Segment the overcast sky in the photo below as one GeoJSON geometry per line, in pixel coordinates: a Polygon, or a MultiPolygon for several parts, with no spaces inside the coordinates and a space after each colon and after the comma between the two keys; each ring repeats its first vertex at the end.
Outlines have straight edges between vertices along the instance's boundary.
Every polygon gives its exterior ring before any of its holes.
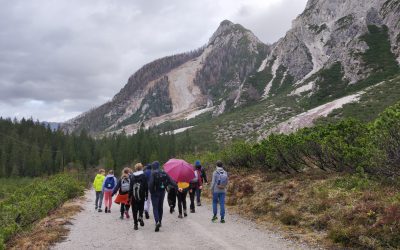
{"type": "Polygon", "coordinates": [[[305,8],[306,0],[84,0],[0,0],[0,117],[31,117],[45,121],[64,121],[103,103],[111,99],[125,84],[129,76],[143,65],[157,58],[198,48],[206,43],[221,21],[227,19],[240,24],[251,30],[264,42],[273,43],[283,36],[290,27],[293,19],[305,8]]]}

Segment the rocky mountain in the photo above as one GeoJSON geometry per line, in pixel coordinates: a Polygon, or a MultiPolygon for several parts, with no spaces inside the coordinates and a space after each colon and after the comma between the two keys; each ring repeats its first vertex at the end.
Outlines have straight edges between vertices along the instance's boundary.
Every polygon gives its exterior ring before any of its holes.
{"type": "MultiPolygon", "coordinates": [[[[146,65],[131,76],[126,85],[111,101],[68,122],[64,128],[70,131],[88,130],[95,134],[106,132],[119,132],[123,130],[128,133],[133,133],[141,126],[149,127],[159,125],[167,121],[185,121],[203,113],[210,114],[207,127],[210,131],[210,119],[224,122],[215,122],[215,138],[226,141],[236,137],[255,138],[283,128],[287,131],[291,131],[291,123],[296,122],[296,128],[312,124],[311,120],[324,116],[350,102],[357,102],[366,88],[370,89],[379,83],[399,76],[400,50],[400,0],[309,0],[305,10],[293,22],[292,27],[283,38],[272,45],[263,44],[253,33],[242,26],[224,20],[205,46],[197,50],[160,59],[146,65]]],[[[195,132],[198,122],[183,122],[177,129],[189,127],[195,132]]]]}
{"type": "Polygon", "coordinates": [[[86,129],[94,134],[104,132],[120,131],[124,129],[128,134],[134,132],[141,126],[153,126],[168,120],[182,119],[195,113],[199,114],[217,106],[215,114],[217,115],[237,104],[241,93],[240,87],[248,76],[255,72],[261,61],[269,52],[269,47],[261,42],[253,33],[242,26],[225,20],[220,25],[207,44],[202,48],[190,52],[163,58],[150,63],[144,66],[131,76],[123,89],[109,102],[99,107],[89,111],[67,122],[64,127],[68,132],[86,129]]]}

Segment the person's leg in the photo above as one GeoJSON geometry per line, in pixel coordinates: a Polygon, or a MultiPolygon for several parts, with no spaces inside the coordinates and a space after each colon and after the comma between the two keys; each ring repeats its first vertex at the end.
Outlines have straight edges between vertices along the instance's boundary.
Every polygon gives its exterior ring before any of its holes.
{"type": "Polygon", "coordinates": [[[202,190],[199,188],[195,190],[197,191],[196,192],[197,204],[198,206],[201,205],[201,197],[200,199],[202,190]]]}
{"type": "Polygon", "coordinates": [[[189,191],[183,191],[182,196],[182,203],[184,214],[184,216],[187,216],[187,202],[186,200],[187,196],[187,192],[189,191]]]}
{"type": "Polygon", "coordinates": [[[195,206],[194,202],[196,189],[195,188],[191,188],[189,192],[190,200],[190,209],[193,214],[195,211],[195,206]]]}
{"type": "Polygon", "coordinates": [[[128,218],[130,218],[129,213],[130,207],[129,203],[127,204],[125,204],[125,214],[126,218],[130,219],[128,218]]]}
{"type": "Polygon", "coordinates": [[[158,203],[159,209],[158,207],[159,211],[158,209],[159,213],[159,221],[161,224],[163,217],[163,206],[165,195],[165,191],[164,191],[160,194],[159,205],[158,203]]]}
{"type": "Polygon", "coordinates": [[[216,217],[218,212],[217,206],[218,200],[218,195],[217,193],[213,193],[213,213],[214,217],[216,217]]]}
{"type": "Polygon", "coordinates": [[[153,193],[151,196],[151,200],[153,208],[153,214],[155,222],[156,223],[160,222],[159,221],[159,210],[158,206],[159,202],[159,194],[157,193],[153,193]]]}
{"type": "Polygon", "coordinates": [[[182,192],[178,192],[177,194],[178,204],[178,209],[179,215],[182,215],[182,196],[183,196],[182,192]]]}
{"type": "Polygon", "coordinates": [[[100,199],[99,191],[95,191],[95,197],[96,195],[95,202],[95,209],[99,208],[98,207],[99,197],[100,199]]]}
{"type": "Polygon", "coordinates": [[[225,195],[227,194],[223,193],[221,193],[219,194],[220,210],[221,220],[224,220],[225,216],[225,195]]]}
{"type": "Polygon", "coordinates": [[[103,197],[103,193],[101,190],[99,196],[100,197],[99,202],[99,206],[98,207],[100,211],[102,207],[103,197]]]}
{"type": "Polygon", "coordinates": [[[135,200],[133,203],[132,207],[133,213],[134,224],[137,225],[138,223],[138,205],[139,205],[137,201],[135,200]]]}
{"type": "Polygon", "coordinates": [[[143,219],[144,206],[144,202],[146,201],[142,200],[138,202],[138,208],[139,214],[139,218],[143,219]]]}
{"type": "Polygon", "coordinates": [[[104,200],[106,211],[106,213],[109,208],[109,201],[110,197],[109,196],[109,192],[105,191],[104,194],[104,200]]]}

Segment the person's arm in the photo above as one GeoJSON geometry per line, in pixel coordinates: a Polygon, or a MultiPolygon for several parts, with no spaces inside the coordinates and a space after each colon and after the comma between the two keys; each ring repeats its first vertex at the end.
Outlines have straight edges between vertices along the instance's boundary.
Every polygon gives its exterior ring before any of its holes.
{"type": "Polygon", "coordinates": [[[93,188],[95,188],[95,183],[96,179],[95,177],[92,185],[93,188]]]}
{"type": "Polygon", "coordinates": [[[133,195],[133,178],[134,180],[133,174],[130,178],[129,176],[130,180],[129,195],[129,199],[130,201],[133,195]]]}
{"type": "Polygon", "coordinates": [[[216,184],[216,174],[217,174],[215,170],[212,176],[211,188],[211,192],[214,192],[214,188],[216,184]]]}
{"type": "Polygon", "coordinates": [[[148,189],[150,190],[154,190],[154,173],[152,172],[150,176],[150,179],[148,185],[148,189]]]}
{"type": "Polygon", "coordinates": [[[148,185],[147,178],[145,174],[143,177],[144,182],[145,196],[145,200],[149,199],[148,198],[148,189],[149,191],[148,185]]]}
{"type": "Polygon", "coordinates": [[[106,178],[104,178],[102,184],[102,191],[104,194],[104,187],[106,178]]]}
{"type": "Polygon", "coordinates": [[[117,184],[113,190],[112,196],[113,196],[117,193],[120,188],[121,184],[121,180],[119,180],[117,184]]]}

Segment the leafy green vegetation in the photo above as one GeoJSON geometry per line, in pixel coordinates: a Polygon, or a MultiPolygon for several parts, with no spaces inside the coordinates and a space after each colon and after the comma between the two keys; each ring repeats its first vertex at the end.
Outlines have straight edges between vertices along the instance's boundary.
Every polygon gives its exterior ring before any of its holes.
{"type": "Polygon", "coordinates": [[[5,248],[4,243],[9,240],[12,236],[21,231],[30,227],[33,223],[47,215],[52,210],[58,207],[67,200],[83,194],[85,184],[81,182],[74,176],[65,174],[59,174],[46,179],[37,179],[29,184],[24,182],[22,186],[18,187],[14,186],[14,189],[6,199],[0,201],[0,249],[5,248]]]}
{"type": "Polygon", "coordinates": [[[7,197],[16,189],[20,187],[26,186],[33,182],[34,180],[34,178],[22,177],[16,177],[14,178],[0,178],[0,201],[7,197]]]}

